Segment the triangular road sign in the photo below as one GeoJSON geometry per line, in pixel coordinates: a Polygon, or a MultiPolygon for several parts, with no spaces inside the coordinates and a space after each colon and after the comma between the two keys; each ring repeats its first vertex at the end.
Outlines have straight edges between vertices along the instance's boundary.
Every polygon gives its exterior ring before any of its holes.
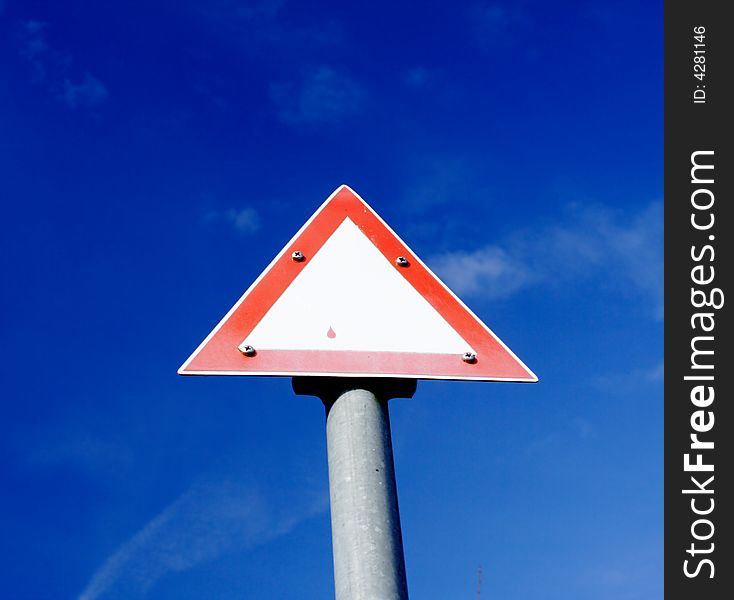
{"type": "Polygon", "coordinates": [[[247,375],[391,377],[535,382],[538,378],[456,297],[354,191],[343,185],[333,193],[296,234],[178,371],[183,375],[247,375]]]}

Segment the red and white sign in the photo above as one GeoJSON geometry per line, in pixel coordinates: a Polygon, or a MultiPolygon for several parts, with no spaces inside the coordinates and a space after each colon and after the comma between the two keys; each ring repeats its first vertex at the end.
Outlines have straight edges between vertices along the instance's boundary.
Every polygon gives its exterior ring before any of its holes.
{"type": "Polygon", "coordinates": [[[536,382],[538,378],[456,297],[354,191],[343,185],[334,192],[296,234],[178,371],[183,375],[279,375],[360,376],[536,382]]]}

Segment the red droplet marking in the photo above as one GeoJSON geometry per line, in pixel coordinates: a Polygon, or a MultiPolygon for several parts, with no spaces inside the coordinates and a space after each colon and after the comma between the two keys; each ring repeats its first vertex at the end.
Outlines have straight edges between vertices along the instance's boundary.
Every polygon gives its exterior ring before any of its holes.
{"type": "Polygon", "coordinates": [[[336,337],[336,333],[334,331],[332,327],[331,326],[327,332],[327,337],[331,339],[335,338],[336,337]]]}

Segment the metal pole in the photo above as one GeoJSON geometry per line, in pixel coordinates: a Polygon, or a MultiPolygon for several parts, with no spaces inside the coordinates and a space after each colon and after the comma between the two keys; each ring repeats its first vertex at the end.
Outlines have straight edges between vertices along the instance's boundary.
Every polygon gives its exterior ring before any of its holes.
{"type": "Polygon", "coordinates": [[[318,395],[326,406],[326,422],[333,549],[336,600],[404,600],[408,599],[387,400],[396,397],[412,397],[417,385],[414,380],[309,378],[294,378],[293,387],[297,394],[318,395]]]}

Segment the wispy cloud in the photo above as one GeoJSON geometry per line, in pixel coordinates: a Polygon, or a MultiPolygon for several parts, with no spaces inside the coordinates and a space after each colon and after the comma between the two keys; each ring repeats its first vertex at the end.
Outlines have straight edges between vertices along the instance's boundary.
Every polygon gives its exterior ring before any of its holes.
{"type": "Polygon", "coordinates": [[[481,182],[477,180],[477,173],[482,171],[471,161],[461,156],[443,156],[436,158],[414,160],[410,170],[409,178],[413,183],[402,192],[401,203],[412,212],[428,212],[441,205],[453,203],[462,198],[486,191],[481,182]]]}
{"type": "Polygon", "coordinates": [[[71,55],[53,48],[48,42],[47,35],[49,24],[45,22],[34,20],[20,22],[20,55],[26,59],[31,69],[31,79],[33,83],[44,87],[70,108],[91,108],[97,106],[106,100],[109,95],[107,88],[100,80],[86,71],[80,76],[74,75],[72,67],[73,60],[71,55]]]}
{"type": "Polygon", "coordinates": [[[244,550],[266,543],[291,531],[301,522],[326,510],[327,506],[326,494],[318,494],[309,500],[292,501],[285,506],[275,498],[267,498],[256,488],[236,483],[226,482],[194,486],[165,508],[107,558],[93,575],[78,600],[96,600],[102,598],[124,598],[128,600],[143,597],[161,577],[171,573],[182,572],[204,562],[213,560],[225,553],[244,550]]]}
{"type": "Polygon", "coordinates": [[[231,0],[189,0],[184,5],[195,18],[196,22],[216,31],[218,38],[223,37],[236,47],[245,52],[260,52],[266,47],[269,54],[273,53],[293,55],[293,53],[343,42],[344,36],[338,22],[331,20],[312,21],[302,15],[295,19],[283,17],[288,7],[284,0],[257,0],[253,1],[231,0]]]}
{"type": "Polygon", "coordinates": [[[590,439],[596,437],[596,428],[590,420],[580,416],[576,416],[571,420],[571,424],[579,438],[584,439],[590,439]]]}
{"type": "Polygon", "coordinates": [[[221,211],[210,211],[205,215],[204,220],[209,222],[214,221],[226,222],[239,232],[247,234],[254,233],[260,229],[261,225],[261,220],[257,211],[251,207],[237,208],[232,208],[221,211]]]}
{"type": "MultiPolygon", "coordinates": [[[[609,552],[609,549],[592,558],[590,562],[578,569],[575,584],[581,587],[581,591],[587,591],[586,596],[590,596],[600,589],[608,590],[609,596],[622,600],[640,600],[652,598],[661,598],[663,594],[663,537],[645,537],[640,533],[633,543],[625,543],[626,552],[609,552]]],[[[662,509],[658,513],[658,531],[662,531],[662,509]]]]}
{"type": "MultiPolygon", "coordinates": [[[[516,2],[481,2],[473,5],[469,10],[468,17],[474,29],[478,42],[482,45],[493,45],[497,40],[498,36],[527,22],[527,17],[521,6],[516,2]]],[[[502,35],[503,41],[507,36],[502,35]]]]}
{"type": "Polygon", "coordinates": [[[608,373],[596,376],[592,378],[591,383],[597,389],[617,394],[626,394],[639,388],[641,384],[654,385],[661,386],[664,379],[664,363],[662,359],[653,364],[635,368],[625,372],[608,373]]]}
{"type": "Polygon", "coordinates": [[[578,442],[588,442],[597,437],[597,428],[592,421],[583,416],[577,415],[569,420],[567,424],[562,428],[558,428],[545,433],[539,437],[530,441],[525,448],[525,452],[529,457],[536,458],[547,458],[550,451],[567,444],[571,440],[578,442]]]}
{"type": "Polygon", "coordinates": [[[653,382],[662,382],[664,378],[664,362],[660,361],[659,363],[649,368],[641,370],[641,375],[646,381],[653,382]]]}
{"type": "Polygon", "coordinates": [[[85,73],[83,79],[78,83],[74,83],[66,77],[64,80],[64,87],[61,96],[68,106],[72,108],[83,107],[90,107],[98,105],[108,97],[108,90],[100,81],[88,73],[85,73]]]}
{"type": "MultiPolygon", "coordinates": [[[[21,45],[19,51],[20,55],[28,61],[32,70],[32,80],[37,83],[44,79],[46,75],[46,69],[45,62],[48,60],[47,55],[52,54],[46,39],[45,31],[49,25],[45,22],[34,20],[28,20],[21,23],[20,28],[21,45]]],[[[54,55],[50,60],[57,62],[60,58],[54,55]]]]}
{"type": "Polygon", "coordinates": [[[653,202],[634,214],[620,214],[600,205],[574,206],[558,220],[564,224],[548,224],[515,232],[494,243],[472,250],[456,250],[432,257],[429,262],[439,275],[459,294],[480,295],[487,299],[505,298],[532,286],[578,284],[583,281],[588,285],[612,287],[619,293],[644,297],[651,307],[652,315],[659,321],[663,316],[663,211],[661,202],[653,202]]]}
{"type": "Polygon", "coordinates": [[[435,80],[435,73],[430,69],[423,67],[414,67],[407,70],[404,75],[404,82],[408,87],[417,88],[421,88],[431,85],[435,80]]]}
{"type": "Polygon", "coordinates": [[[28,438],[37,438],[31,451],[28,455],[28,462],[34,465],[42,465],[55,466],[60,464],[71,465],[81,468],[92,474],[117,474],[130,467],[134,460],[134,456],[131,448],[114,440],[80,429],[62,428],[32,432],[25,432],[23,443],[24,447],[28,445],[28,438]]]}
{"type": "MultiPolygon", "coordinates": [[[[263,65],[269,65],[269,94],[279,116],[289,124],[301,127],[313,122],[317,124],[330,123],[340,119],[346,113],[343,108],[335,109],[331,105],[337,101],[338,92],[323,94],[315,100],[327,102],[321,111],[310,104],[332,77],[344,77],[328,67],[313,69],[301,77],[290,80],[292,73],[291,65],[317,65],[323,63],[325,54],[333,57],[335,48],[344,46],[348,41],[342,24],[333,17],[312,11],[302,11],[297,3],[284,0],[184,0],[181,4],[195,27],[203,29],[204,36],[217,41],[211,48],[203,53],[213,59],[222,50],[254,59],[257,63],[256,72],[263,65]],[[287,97],[291,92],[299,95],[296,99],[287,97]]],[[[219,108],[237,106],[239,101],[228,81],[218,82],[206,71],[195,86],[197,92],[211,101],[219,108]]],[[[347,93],[356,93],[350,78],[345,78],[347,93]]]]}
{"type": "Polygon", "coordinates": [[[276,17],[285,4],[284,0],[256,0],[243,2],[242,0],[208,0],[204,2],[195,1],[192,6],[199,12],[212,18],[243,19],[247,20],[254,19],[272,19],[276,17]]]}
{"type": "Polygon", "coordinates": [[[430,259],[431,267],[460,295],[481,295],[487,299],[496,299],[510,296],[522,289],[538,282],[542,279],[542,274],[536,272],[531,265],[524,263],[522,259],[501,247],[492,245],[471,252],[457,251],[449,252],[430,259]]]}
{"type": "Polygon", "coordinates": [[[362,112],[366,95],[362,84],[350,76],[327,66],[319,66],[302,73],[298,81],[272,83],[270,87],[270,97],[275,106],[279,118],[286,124],[296,127],[307,127],[315,125],[334,124],[362,112]]]}

